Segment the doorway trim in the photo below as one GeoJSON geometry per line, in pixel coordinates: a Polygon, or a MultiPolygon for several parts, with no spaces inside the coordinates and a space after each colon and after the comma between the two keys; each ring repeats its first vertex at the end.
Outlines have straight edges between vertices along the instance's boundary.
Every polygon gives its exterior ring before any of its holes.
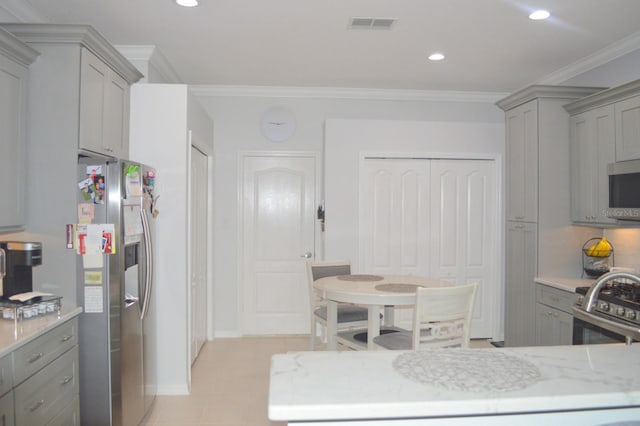
{"type": "MultiPolygon", "coordinates": [[[[236,178],[237,198],[236,203],[237,209],[236,213],[237,227],[236,257],[237,261],[236,268],[236,272],[237,288],[236,292],[237,302],[237,317],[238,329],[240,336],[244,335],[245,328],[244,319],[244,299],[245,295],[244,266],[245,261],[244,256],[245,251],[244,242],[244,220],[243,216],[244,212],[244,175],[245,171],[244,167],[245,159],[249,157],[280,158],[303,158],[305,157],[313,159],[316,171],[315,186],[315,198],[314,202],[317,207],[324,197],[323,192],[323,173],[321,161],[322,152],[314,151],[298,151],[294,150],[278,151],[261,151],[239,151],[237,157],[237,174],[236,178]]],[[[320,222],[314,216],[314,255],[322,252],[322,248],[320,222]]]]}

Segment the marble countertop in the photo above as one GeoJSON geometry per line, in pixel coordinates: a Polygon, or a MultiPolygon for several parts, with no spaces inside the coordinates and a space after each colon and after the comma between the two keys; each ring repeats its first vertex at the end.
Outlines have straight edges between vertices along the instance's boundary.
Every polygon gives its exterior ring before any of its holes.
{"type": "Polygon", "coordinates": [[[422,418],[441,416],[460,416],[593,409],[607,409],[615,407],[637,407],[640,416],[640,344],[630,345],[596,345],[479,349],[437,349],[413,352],[409,351],[306,352],[273,355],[269,399],[269,419],[279,421],[290,421],[422,418]]]}
{"type": "Polygon", "coordinates": [[[56,326],[77,316],[82,312],[82,308],[78,307],[62,307],[60,314],[54,313],[21,320],[16,323],[12,320],[0,319],[0,357],[8,354],[32,340],[40,336],[56,326]]]}
{"type": "Polygon", "coordinates": [[[535,282],[557,288],[566,291],[574,293],[577,287],[589,287],[593,285],[596,280],[591,278],[565,278],[557,277],[539,276],[534,279],[535,282]]]}

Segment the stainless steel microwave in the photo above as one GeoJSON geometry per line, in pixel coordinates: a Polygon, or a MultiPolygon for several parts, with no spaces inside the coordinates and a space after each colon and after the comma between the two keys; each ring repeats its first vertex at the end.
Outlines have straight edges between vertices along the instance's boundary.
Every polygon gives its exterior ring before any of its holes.
{"type": "Polygon", "coordinates": [[[607,214],[608,217],[622,220],[640,221],[640,160],[627,161],[612,163],[607,166],[607,170],[609,178],[609,208],[607,214]]]}

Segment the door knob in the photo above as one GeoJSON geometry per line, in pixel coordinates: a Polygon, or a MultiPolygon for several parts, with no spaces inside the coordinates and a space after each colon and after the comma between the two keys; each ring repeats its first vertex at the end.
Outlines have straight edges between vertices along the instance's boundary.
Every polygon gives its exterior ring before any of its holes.
{"type": "Polygon", "coordinates": [[[307,252],[300,256],[300,257],[305,258],[307,259],[312,258],[313,254],[312,253],[308,251],[309,252],[307,252]]]}

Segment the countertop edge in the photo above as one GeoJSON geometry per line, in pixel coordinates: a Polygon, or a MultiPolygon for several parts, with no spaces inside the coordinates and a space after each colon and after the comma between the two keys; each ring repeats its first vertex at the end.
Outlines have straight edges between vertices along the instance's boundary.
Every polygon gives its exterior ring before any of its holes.
{"type": "Polygon", "coordinates": [[[538,276],[534,278],[534,282],[552,287],[572,293],[575,293],[576,287],[590,287],[595,281],[595,279],[581,278],[568,278],[556,277],[542,276],[538,276]]]}
{"type": "Polygon", "coordinates": [[[52,329],[80,315],[83,312],[81,307],[62,308],[60,314],[52,314],[35,318],[23,320],[14,325],[13,321],[8,321],[0,320],[0,357],[6,356],[21,347],[46,333],[52,329]],[[7,337],[8,333],[13,336],[7,337]]]}

